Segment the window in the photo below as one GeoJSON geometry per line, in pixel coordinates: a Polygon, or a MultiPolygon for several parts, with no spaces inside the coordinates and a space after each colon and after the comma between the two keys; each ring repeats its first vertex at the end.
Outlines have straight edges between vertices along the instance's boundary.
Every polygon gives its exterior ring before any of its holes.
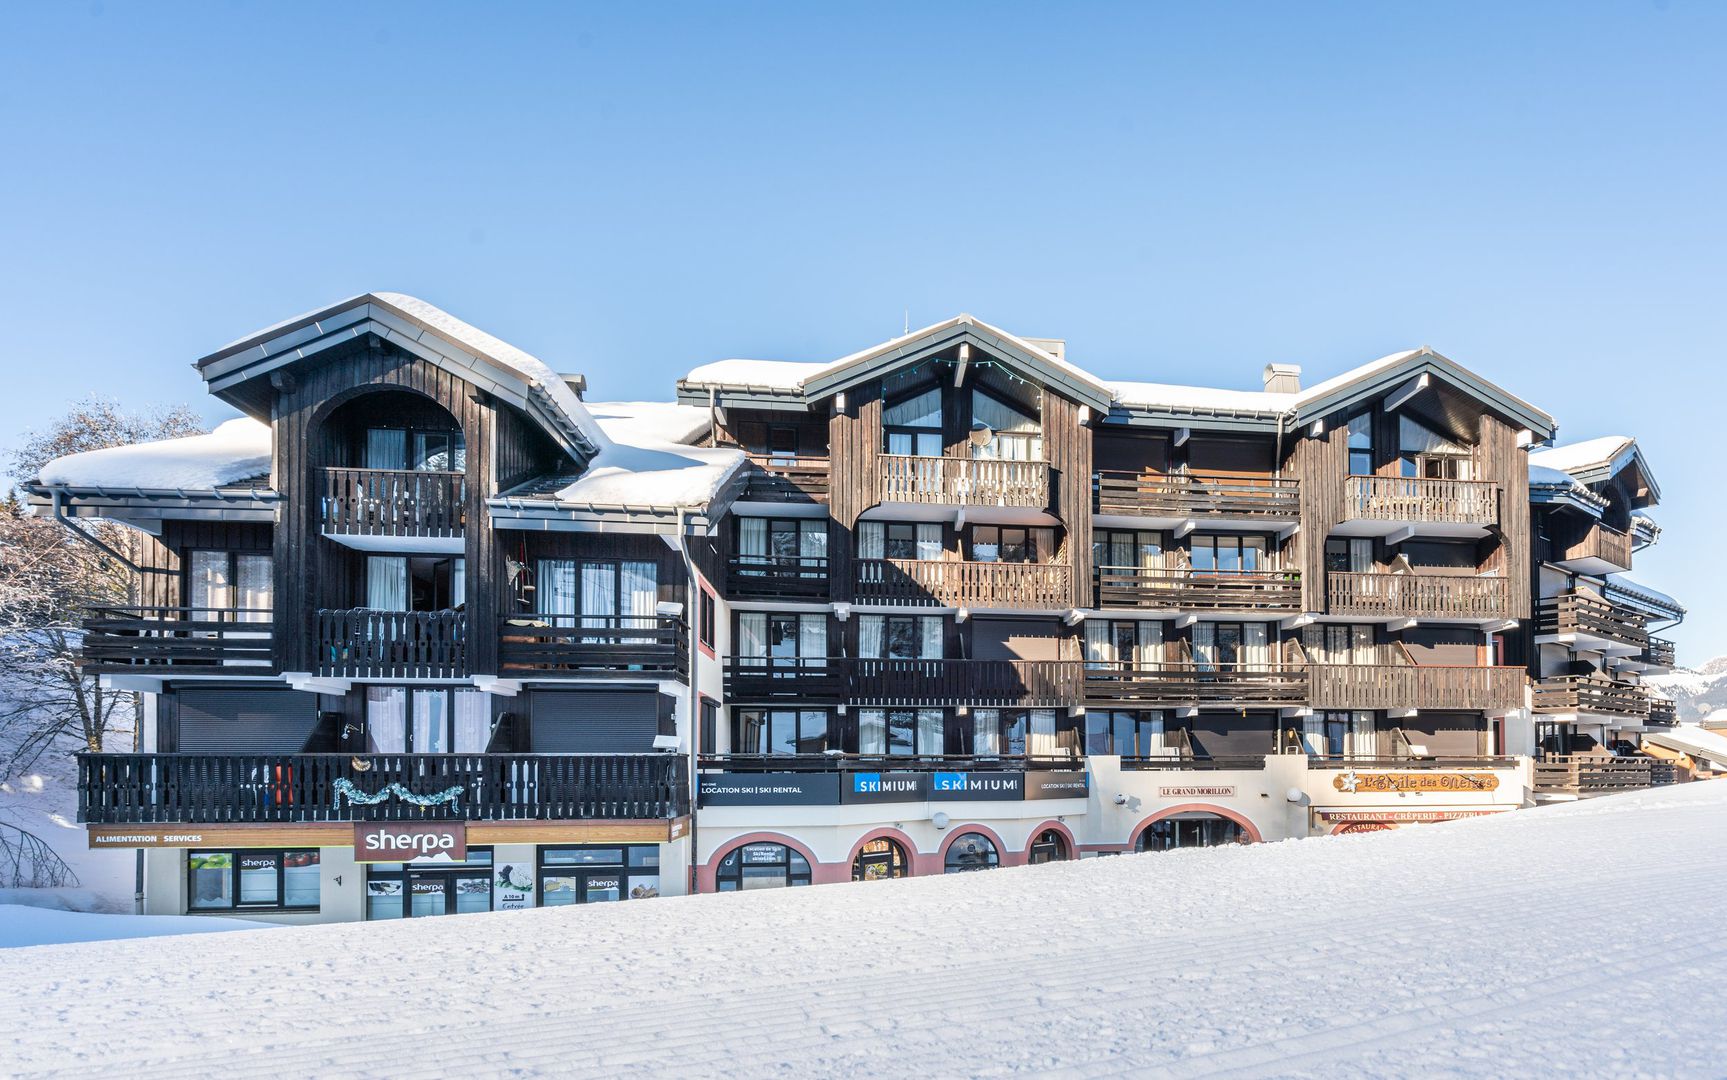
{"type": "Polygon", "coordinates": [[[698,754],[709,755],[718,753],[717,737],[718,725],[718,704],[711,699],[703,697],[700,702],[700,721],[698,754]]]}
{"type": "Polygon", "coordinates": [[[1259,573],[1270,569],[1267,539],[1260,536],[1216,536],[1194,535],[1191,540],[1190,556],[1192,569],[1197,573],[1226,575],[1259,573]]]}
{"type": "Polygon", "coordinates": [[[788,426],[769,426],[767,434],[767,450],[770,457],[784,461],[794,461],[798,456],[799,441],[797,428],[788,426]]]}
{"type": "Polygon", "coordinates": [[[937,386],[921,393],[885,404],[883,410],[884,452],[890,455],[905,456],[940,457],[943,451],[941,387],[937,386]]]}
{"type": "Polygon", "coordinates": [[[372,920],[491,911],[493,886],[492,849],[468,847],[464,863],[417,861],[406,863],[379,863],[369,865],[366,870],[367,919],[372,920]]]}
{"type": "Polygon", "coordinates": [[[1029,850],[1028,865],[1040,865],[1053,862],[1065,861],[1070,857],[1066,837],[1058,830],[1050,829],[1042,832],[1034,839],[1029,850]]]}
{"type": "Polygon", "coordinates": [[[770,673],[777,678],[794,678],[802,671],[825,671],[828,652],[826,615],[817,613],[796,614],[757,612],[740,612],[737,616],[737,635],[735,657],[740,667],[756,669],[755,673],[770,673]]]}
{"type": "Polygon", "coordinates": [[[1006,754],[1010,756],[1027,756],[1039,758],[1054,758],[1062,755],[1057,732],[1057,712],[1053,709],[975,709],[971,710],[974,726],[974,753],[981,755],[1006,754]]]}
{"type": "Polygon", "coordinates": [[[743,709],[734,707],[733,753],[763,755],[814,755],[823,753],[828,747],[829,718],[825,710],[770,709],[743,709]]]}
{"type": "Polygon", "coordinates": [[[785,845],[770,843],[750,843],[733,850],[722,859],[716,873],[716,886],[719,892],[748,891],[810,885],[812,876],[810,864],[804,856],[785,845]]]}
{"type": "MultiPolygon", "coordinates": [[[[538,561],[535,606],[536,618],[557,626],[601,630],[653,630],[659,627],[659,563],[648,560],[598,560],[542,559],[538,561]]],[[[595,644],[651,643],[651,638],[620,633],[616,635],[584,634],[581,640],[595,644]]]]}
{"type": "Polygon", "coordinates": [[[1337,573],[1343,572],[1358,573],[1371,572],[1373,564],[1373,542],[1371,538],[1348,538],[1344,539],[1328,539],[1325,543],[1324,554],[1327,571],[1337,573]]]}
{"type": "Polygon", "coordinates": [[[1370,414],[1364,413],[1351,418],[1348,423],[1347,441],[1348,445],[1348,470],[1350,475],[1372,475],[1374,471],[1374,458],[1372,440],[1372,418],[1370,414]]]}
{"type": "Polygon", "coordinates": [[[1467,480],[1474,478],[1474,463],[1470,449],[1449,440],[1406,415],[1399,415],[1399,467],[1401,476],[1412,478],[1467,480]]]}
{"type": "Polygon", "coordinates": [[[1321,627],[1319,655],[1315,659],[1327,664],[1373,664],[1377,658],[1374,626],[1366,624],[1329,624],[1321,627]]]}
{"type": "Polygon", "coordinates": [[[717,602],[714,592],[705,586],[698,588],[698,643],[711,654],[715,647],[716,613],[717,602]]]}
{"type": "Polygon", "coordinates": [[[282,910],[317,910],[320,900],[320,859],[318,850],[237,850],[198,850],[188,852],[188,909],[194,911],[282,910]]]}
{"type": "Polygon", "coordinates": [[[1130,758],[1176,757],[1178,752],[1173,743],[1166,738],[1166,715],[1160,711],[1109,710],[1088,711],[1086,717],[1086,753],[1091,754],[1113,754],[1130,758]]]}
{"type": "Polygon", "coordinates": [[[969,832],[956,837],[949,846],[944,861],[944,874],[950,874],[991,869],[999,866],[999,854],[993,842],[981,833],[969,832]]]}
{"type": "Polygon", "coordinates": [[[368,609],[382,611],[438,611],[455,609],[465,606],[465,559],[458,557],[415,557],[384,555],[366,556],[365,605],[368,609]]]}
{"type": "Polygon", "coordinates": [[[1163,659],[1163,624],[1155,621],[1088,619],[1084,623],[1083,639],[1084,657],[1087,667],[1093,670],[1116,668],[1134,671],[1156,669],[1163,659]]]}
{"type": "Polygon", "coordinates": [[[927,660],[941,659],[944,654],[944,620],[942,616],[857,615],[859,640],[858,655],[864,659],[927,660]]]}
{"type": "Polygon", "coordinates": [[[1218,623],[1200,622],[1193,626],[1193,652],[1196,665],[1203,671],[1243,669],[1264,670],[1271,668],[1270,635],[1267,623],[1218,623]]]}
{"type": "Polygon", "coordinates": [[[1122,570],[1141,570],[1158,569],[1165,566],[1165,553],[1164,533],[1145,531],[1099,530],[1094,534],[1093,553],[1095,566],[1122,570]]]}
{"type": "Polygon", "coordinates": [[[863,845],[853,865],[853,881],[871,881],[901,878],[909,876],[909,864],[903,847],[891,839],[878,838],[863,845]]]}
{"type": "Polygon", "coordinates": [[[858,558],[868,560],[892,559],[907,560],[940,560],[943,555],[942,524],[934,522],[914,523],[892,523],[876,521],[866,521],[858,524],[858,558]]]}
{"type": "Polygon", "coordinates": [[[1053,562],[1056,556],[1055,529],[1048,527],[1016,527],[974,526],[971,531],[970,557],[973,561],[1018,563],[1053,562]]]}
{"type": "Polygon", "coordinates": [[[270,554],[216,550],[193,550],[188,552],[186,562],[186,594],[195,621],[227,621],[226,613],[232,611],[232,622],[269,622],[273,606],[273,560],[270,554]]]}
{"type": "Polygon", "coordinates": [[[980,390],[972,392],[973,412],[973,430],[989,430],[993,436],[983,445],[972,444],[971,455],[974,459],[993,459],[1023,461],[1042,461],[1044,454],[1044,441],[1038,419],[980,390]]]}
{"type": "Polygon", "coordinates": [[[739,576],[798,576],[806,578],[825,578],[827,567],[827,528],[825,519],[773,519],[740,517],[737,522],[739,576]]]}
{"type": "Polygon", "coordinates": [[[660,895],[660,853],[657,845],[540,847],[538,870],[540,905],[545,907],[652,898],[660,895]]]}
{"type": "Polygon", "coordinates": [[[1138,851],[1143,852],[1172,850],[1184,848],[1218,846],[1231,843],[1247,843],[1248,839],[1246,832],[1238,823],[1217,815],[1200,812],[1189,812],[1156,822],[1146,828],[1139,838],[1138,851]]]}
{"type": "Polygon", "coordinates": [[[1308,754],[1339,758],[1373,757],[1377,750],[1375,714],[1367,711],[1340,712],[1332,711],[1316,714],[1306,718],[1303,732],[1304,748],[1308,754]]]}
{"type": "Polygon", "coordinates": [[[869,755],[912,756],[933,756],[944,754],[945,710],[938,709],[863,709],[858,712],[859,753],[869,755]]]}
{"type": "Polygon", "coordinates": [[[455,472],[466,471],[465,439],[460,431],[435,431],[394,428],[371,428],[366,431],[365,467],[372,469],[455,472]]]}
{"type": "Polygon", "coordinates": [[[365,691],[367,753],[484,753],[489,746],[492,728],[491,697],[479,690],[389,686],[370,685],[365,691]]]}

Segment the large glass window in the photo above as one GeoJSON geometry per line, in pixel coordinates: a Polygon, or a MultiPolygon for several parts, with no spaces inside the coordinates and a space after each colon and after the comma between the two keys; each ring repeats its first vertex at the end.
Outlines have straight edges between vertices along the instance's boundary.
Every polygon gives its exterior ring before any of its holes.
{"type": "Polygon", "coordinates": [[[810,864],[803,855],[785,845],[763,842],[746,844],[730,852],[721,860],[716,873],[716,887],[720,892],[747,891],[810,885],[812,877],[810,864]]]}
{"type": "Polygon", "coordinates": [[[858,656],[865,659],[923,660],[942,659],[944,651],[944,619],[940,616],[901,616],[857,615],[859,638],[858,656]]]}
{"type": "Polygon", "coordinates": [[[1205,671],[1240,669],[1265,670],[1271,668],[1270,629],[1266,623],[1221,623],[1201,622],[1193,627],[1193,652],[1196,665],[1205,671]]]}
{"type": "Polygon", "coordinates": [[[1162,664],[1164,639],[1163,624],[1157,621],[1089,619],[1084,623],[1083,642],[1084,657],[1088,668],[1095,670],[1121,669],[1139,671],[1156,669],[1162,664]]]}
{"type": "Polygon", "coordinates": [[[1056,531],[1050,527],[1016,527],[976,526],[971,529],[970,542],[970,557],[973,561],[1020,563],[1053,562],[1057,556],[1056,531]]]}
{"type": "Polygon", "coordinates": [[[770,709],[742,709],[733,707],[733,752],[740,754],[783,755],[823,753],[828,747],[829,731],[829,715],[822,710],[770,709]]]}
{"type": "Polygon", "coordinates": [[[318,850],[238,849],[230,850],[195,850],[187,853],[189,911],[282,910],[317,910],[320,902],[320,862],[318,850]]]}
{"type": "Polygon", "coordinates": [[[949,846],[944,861],[944,874],[950,874],[990,869],[999,866],[999,854],[993,842],[982,833],[968,832],[956,837],[949,846]]]}
{"type": "Polygon", "coordinates": [[[1306,753],[1338,758],[1354,758],[1371,757],[1376,754],[1377,742],[1375,714],[1370,711],[1333,711],[1313,714],[1305,719],[1303,735],[1306,753]]]}
{"type": "Polygon", "coordinates": [[[944,751],[945,714],[943,709],[863,709],[858,712],[859,753],[868,755],[926,756],[941,755],[944,751]]]}
{"type": "Polygon", "coordinates": [[[739,667],[755,674],[769,674],[777,678],[794,678],[805,672],[825,670],[828,654],[827,615],[817,613],[792,614],[760,612],[740,612],[737,616],[738,630],[735,655],[739,667]]]}
{"type": "Polygon", "coordinates": [[[1474,478],[1474,463],[1470,449],[1445,438],[1407,415],[1399,415],[1399,459],[1400,475],[1413,478],[1469,480],[1474,478]]]}
{"type": "Polygon", "coordinates": [[[187,594],[194,621],[269,622],[273,606],[273,559],[269,554],[215,550],[191,550],[186,561],[187,594]]]}
{"type": "Polygon", "coordinates": [[[1345,572],[1358,573],[1371,572],[1373,564],[1373,540],[1369,538],[1328,539],[1325,543],[1324,554],[1327,572],[1345,572]]]}
{"type": "Polygon", "coordinates": [[[1155,822],[1144,830],[1139,839],[1138,848],[1140,852],[1164,851],[1184,848],[1218,846],[1231,843],[1245,843],[1250,840],[1246,832],[1238,823],[1220,816],[1201,812],[1190,812],[1155,822]]]}
{"type": "Polygon", "coordinates": [[[1089,710],[1086,714],[1086,753],[1091,754],[1112,754],[1132,758],[1176,757],[1178,751],[1166,737],[1166,717],[1162,711],[1120,710],[1089,710]]]}
{"type": "Polygon", "coordinates": [[[854,862],[853,881],[874,881],[908,877],[910,873],[909,862],[902,846],[891,839],[879,838],[865,843],[854,862]]]}
{"type": "Polygon", "coordinates": [[[660,892],[660,853],[657,845],[544,847],[539,849],[539,893],[541,906],[560,906],[658,897],[660,892]]]}
{"type": "Polygon", "coordinates": [[[906,523],[896,522],[866,521],[857,524],[858,558],[868,560],[890,559],[901,560],[940,560],[943,556],[942,524],[935,522],[906,523]]]}
{"type": "Polygon", "coordinates": [[[1058,739],[1057,711],[1053,709],[992,709],[971,709],[975,728],[976,754],[990,754],[1003,753],[1010,756],[1028,756],[1036,758],[1051,758],[1063,756],[1058,739]],[[982,748],[986,742],[993,744],[988,750],[982,748]]]}
{"type": "Polygon", "coordinates": [[[1159,569],[1165,566],[1165,539],[1163,533],[1152,531],[1100,530],[1094,533],[1093,546],[1094,561],[1097,566],[1126,570],[1134,569],[1145,570],[1159,569]]]}
{"type": "Polygon", "coordinates": [[[371,920],[491,911],[493,885],[492,852],[490,848],[468,847],[465,862],[458,864],[439,862],[381,863],[369,865],[366,870],[367,917],[371,920]]]}
{"type": "Polygon", "coordinates": [[[825,576],[827,565],[827,527],[824,519],[777,519],[741,517],[737,519],[738,573],[742,576],[795,576],[817,578],[825,576]]]}
{"type": "Polygon", "coordinates": [[[1191,538],[1190,559],[1192,569],[1198,573],[1232,574],[1259,573],[1270,568],[1267,539],[1261,536],[1207,535],[1196,535],[1191,538]]]}
{"type": "Polygon", "coordinates": [[[439,430],[435,431],[392,428],[370,428],[366,432],[365,467],[372,469],[462,472],[466,467],[465,439],[460,431],[439,430]]]}
{"type": "Polygon", "coordinates": [[[937,386],[921,393],[886,403],[883,410],[884,451],[889,455],[939,457],[943,454],[941,387],[937,386]]]}
{"type": "Polygon", "coordinates": [[[1364,413],[1351,418],[1348,422],[1347,440],[1348,446],[1348,468],[1350,475],[1372,475],[1374,471],[1374,460],[1372,434],[1372,418],[1370,414],[1364,413]]]}
{"type": "Polygon", "coordinates": [[[380,611],[439,611],[462,607],[465,602],[465,559],[458,557],[417,557],[386,555],[366,556],[365,607],[380,611]]]}
{"type": "Polygon", "coordinates": [[[489,746],[492,729],[491,698],[485,692],[471,689],[415,688],[369,685],[365,692],[367,750],[372,753],[484,753],[489,746]]]}
{"type": "Polygon", "coordinates": [[[1044,455],[1044,443],[1039,419],[981,390],[973,390],[973,431],[987,431],[991,437],[981,444],[972,443],[972,458],[1026,461],[1041,461],[1044,455]]]}

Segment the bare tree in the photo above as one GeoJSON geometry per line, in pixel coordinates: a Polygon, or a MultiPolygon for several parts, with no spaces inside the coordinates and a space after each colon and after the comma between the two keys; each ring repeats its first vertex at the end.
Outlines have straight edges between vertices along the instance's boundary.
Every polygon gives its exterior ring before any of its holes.
{"type": "MultiPolygon", "coordinates": [[[[0,680],[0,777],[30,766],[46,751],[78,747],[100,751],[110,730],[131,717],[134,694],[105,689],[76,662],[82,616],[89,607],[126,604],[135,585],[127,568],[52,520],[27,516],[14,492],[0,503],[0,680]]],[[[188,407],[137,414],[124,412],[113,401],[93,395],[75,404],[68,414],[47,427],[27,435],[23,446],[9,454],[13,477],[33,481],[46,463],[65,454],[197,433],[204,429],[188,407]]],[[[115,523],[92,521],[83,526],[119,551],[136,551],[132,529],[115,523]]]]}

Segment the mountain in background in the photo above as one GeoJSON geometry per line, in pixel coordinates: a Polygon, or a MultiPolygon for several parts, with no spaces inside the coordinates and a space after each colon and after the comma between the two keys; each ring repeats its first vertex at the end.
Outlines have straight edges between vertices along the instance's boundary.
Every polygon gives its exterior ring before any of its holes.
{"type": "Polygon", "coordinates": [[[1696,668],[1677,667],[1670,674],[1648,677],[1643,682],[1674,699],[1680,722],[1697,722],[1717,712],[1727,717],[1727,691],[1727,655],[1711,659],[1696,668]]]}

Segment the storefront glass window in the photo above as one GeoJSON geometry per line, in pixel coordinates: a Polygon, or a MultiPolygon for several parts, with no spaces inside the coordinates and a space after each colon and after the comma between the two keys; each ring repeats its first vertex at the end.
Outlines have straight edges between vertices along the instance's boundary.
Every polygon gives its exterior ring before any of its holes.
{"type": "Polygon", "coordinates": [[[559,906],[658,897],[660,884],[658,846],[643,845],[624,847],[544,847],[540,849],[540,902],[542,906],[559,906]]]}
{"type": "Polygon", "coordinates": [[[187,854],[188,908],[194,911],[316,909],[319,905],[319,854],[316,850],[296,851],[243,849],[216,851],[192,851],[187,854]]]}
{"type": "Polygon", "coordinates": [[[1142,852],[1171,850],[1183,848],[1218,846],[1226,844],[1248,842],[1245,830],[1237,823],[1221,816],[1209,814],[1193,814],[1155,822],[1141,834],[1137,850],[1142,852]]]}
{"type": "Polygon", "coordinates": [[[811,884],[811,867],[804,856],[785,845],[764,842],[747,844],[731,852],[721,861],[716,874],[716,888],[722,892],[769,889],[811,884]]]}
{"type": "Polygon", "coordinates": [[[954,840],[948,849],[944,863],[944,873],[949,874],[989,869],[999,866],[999,854],[994,844],[985,836],[976,832],[963,834],[954,840]]]}

